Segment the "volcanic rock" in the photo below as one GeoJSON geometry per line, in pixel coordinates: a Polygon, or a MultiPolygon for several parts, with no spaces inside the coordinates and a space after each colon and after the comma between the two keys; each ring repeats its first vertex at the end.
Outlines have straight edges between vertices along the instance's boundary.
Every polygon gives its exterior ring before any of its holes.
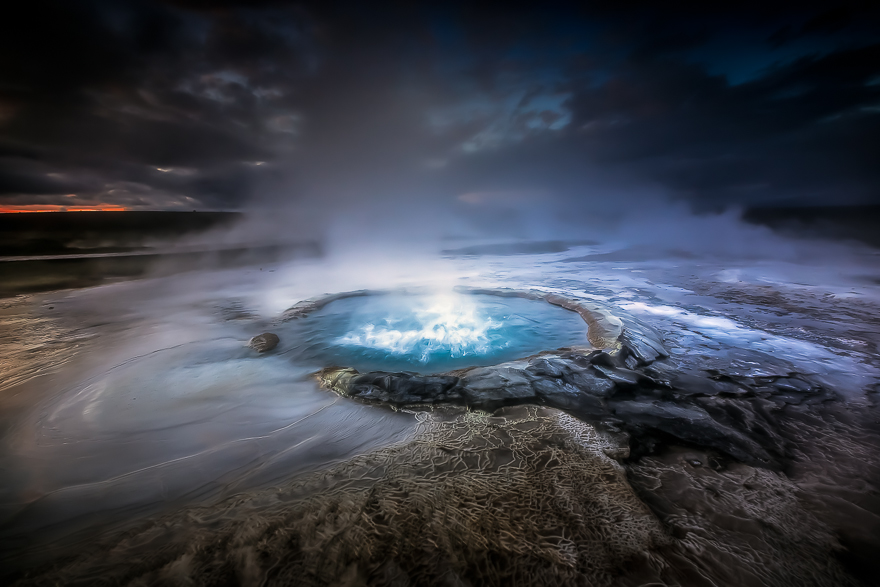
{"type": "Polygon", "coordinates": [[[635,386],[641,383],[646,384],[654,383],[649,378],[635,371],[623,368],[608,367],[596,364],[595,369],[613,382],[620,385],[627,386],[635,386]]]}
{"type": "Polygon", "coordinates": [[[601,373],[594,368],[587,369],[574,369],[563,375],[563,380],[583,391],[594,396],[605,398],[610,397],[613,393],[615,389],[615,384],[611,379],[603,377],[601,373]]]}
{"type": "Polygon", "coordinates": [[[557,379],[544,378],[533,381],[532,385],[537,395],[549,405],[575,413],[582,417],[587,415],[599,418],[608,412],[607,408],[601,398],[585,392],[581,389],[557,379]]]}
{"type": "Polygon", "coordinates": [[[612,407],[616,416],[631,426],[640,424],[660,431],[682,440],[703,446],[715,448],[743,462],[761,464],[765,465],[772,462],[772,458],[761,446],[736,430],[728,427],[712,418],[709,413],[696,405],[681,406],[671,402],[657,401],[625,401],[615,403],[612,407]]]}
{"type": "Polygon", "coordinates": [[[397,406],[413,404],[432,404],[441,403],[460,404],[466,401],[459,384],[459,378],[450,376],[420,376],[409,373],[374,372],[362,374],[353,369],[331,369],[323,370],[320,377],[323,384],[344,396],[371,402],[383,403],[397,406]]]}
{"type": "Polygon", "coordinates": [[[255,350],[259,353],[263,353],[274,349],[278,344],[280,340],[278,336],[274,333],[266,332],[251,338],[248,344],[249,347],[255,350]]]}
{"type": "Polygon", "coordinates": [[[531,373],[538,376],[561,377],[569,368],[567,363],[561,359],[541,357],[530,361],[527,370],[531,373]]]}
{"type": "MultiPolygon", "coordinates": [[[[594,353],[582,354],[567,350],[558,354],[544,353],[540,356],[489,367],[465,369],[444,375],[422,376],[411,373],[360,373],[352,369],[327,368],[318,375],[322,385],[346,397],[393,406],[452,405],[490,411],[506,405],[537,404],[564,410],[585,421],[598,423],[613,419],[630,435],[636,456],[649,454],[671,440],[712,448],[741,462],[774,469],[787,453],[786,444],[774,430],[772,412],[781,404],[796,403],[789,397],[793,392],[771,388],[780,398],[729,392],[750,389],[744,380],[716,381],[710,377],[700,378],[694,374],[682,374],[670,384],[651,378],[640,369],[634,370],[591,363],[600,355],[594,353]]],[[[600,364],[615,358],[605,352],[600,364]]]]}
{"type": "Polygon", "coordinates": [[[463,376],[461,382],[470,405],[478,406],[499,405],[517,400],[536,399],[535,392],[525,371],[506,367],[475,368],[463,376]]]}
{"type": "Polygon", "coordinates": [[[659,358],[664,358],[670,355],[663,346],[659,335],[652,329],[640,325],[638,326],[632,323],[627,323],[626,327],[621,334],[619,338],[620,341],[631,355],[636,359],[637,366],[649,365],[659,358]]]}

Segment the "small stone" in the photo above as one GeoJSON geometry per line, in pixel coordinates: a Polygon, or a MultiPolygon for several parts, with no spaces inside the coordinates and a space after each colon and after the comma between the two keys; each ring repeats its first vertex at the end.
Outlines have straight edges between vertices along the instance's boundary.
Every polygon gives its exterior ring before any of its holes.
{"type": "Polygon", "coordinates": [[[700,467],[702,466],[702,462],[696,459],[691,459],[687,461],[692,467],[700,467]]]}
{"type": "Polygon", "coordinates": [[[248,346],[260,353],[266,352],[275,348],[278,344],[280,340],[278,336],[273,333],[266,332],[254,337],[248,342],[248,346]]]}

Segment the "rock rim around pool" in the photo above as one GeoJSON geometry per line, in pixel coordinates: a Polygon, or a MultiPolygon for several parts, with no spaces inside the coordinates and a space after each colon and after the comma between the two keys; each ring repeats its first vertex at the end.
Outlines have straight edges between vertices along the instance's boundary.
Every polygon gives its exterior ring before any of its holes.
{"type": "MultiPolygon", "coordinates": [[[[582,420],[630,435],[634,457],[653,452],[655,448],[669,442],[705,447],[735,461],[777,470],[790,455],[791,447],[776,433],[771,412],[788,404],[809,404],[834,399],[834,394],[806,375],[789,371],[776,377],[760,378],[714,373],[683,373],[669,354],[658,331],[629,317],[620,318],[602,306],[550,293],[527,290],[459,288],[464,293],[540,299],[580,314],[588,325],[590,346],[555,349],[492,366],[473,367],[431,375],[409,372],[372,371],[363,373],[348,367],[328,367],[314,374],[322,387],[347,398],[397,409],[421,411],[449,405],[490,412],[512,405],[531,404],[558,408],[582,420]],[[796,396],[790,392],[793,386],[800,390],[796,396]]],[[[306,300],[285,313],[283,320],[296,319],[342,297],[375,295],[367,290],[306,300]]]]}
{"type": "MultiPolygon", "coordinates": [[[[750,378],[725,377],[721,380],[676,374],[673,370],[650,367],[626,368],[620,355],[589,349],[557,349],[519,360],[488,367],[476,367],[432,375],[404,372],[375,371],[364,373],[345,367],[329,367],[315,374],[321,387],[349,399],[399,410],[428,411],[447,406],[456,406],[490,413],[508,406],[528,404],[560,409],[581,420],[629,436],[631,451],[636,458],[670,442],[708,448],[732,460],[763,468],[780,469],[791,456],[791,447],[776,431],[773,413],[793,401],[788,390],[792,381],[810,389],[794,400],[807,405],[832,399],[830,392],[804,375],[793,374],[767,381],[750,378]]],[[[621,451],[620,457],[630,457],[630,451],[621,451]]]]}
{"type": "Polygon", "coordinates": [[[266,332],[253,337],[249,341],[247,346],[260,353],[265,353],[275,348],[279,344],[280,340],[276,334],[270,332],[266,332]]]}
{"type": "MultiPolygon", "coordinates": [[[[588,340],[594,349],[619,350],[624,329],[623,321],[606,308],[598,304],[584,300],[579,300],[554,293],[531,289],[525,290],[502,288],[483,288],[460,286],[453,288],[454,292],[461,294],[542,300],[552,305],[577,313],[588,326],[588,340]]],[[[282,323],[292,320],[303,318],[335,301],[356,297],[379,296],[394,294],[421,295],[435,291],[425,288],[404,288],[384,290],[359,290],[330,294],[326,294],[301,301],[283,312],[278,322],[282,323]]],[[[650,341],[639,340],[651,329],[642,325],[632,333],[632,345],[639,348],[637,355],[640,361],[649,362],[668,355],[662,344],[660,335],[655,332],[649,334],[650,341]]]]}

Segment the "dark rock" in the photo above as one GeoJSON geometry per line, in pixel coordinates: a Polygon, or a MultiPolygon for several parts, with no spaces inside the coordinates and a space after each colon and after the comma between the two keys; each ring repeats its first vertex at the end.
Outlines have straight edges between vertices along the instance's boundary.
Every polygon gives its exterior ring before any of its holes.
{"type": "Polygon", "coordinates": [[[620,364],[617,357],[612,355],[606,351],[594,351],[585,357],[591,365],[603,366],[611,368],[617,368],[620,364]]]}
{"type": "Polygon", "coordinates": [[[793,370],[793,364],[764,352],[736,348],[727,351],[728,361],[718,369],[728,375],[736,377],[785,377],[793,370]]]}
{"type": "Polygon", "coordinates": [[[633,325],[628,325],[620,336],[619,340],[637,361],[638,366],[642,366],[650,364],[659,358],[664,358],[669,356],[669,354],[660,341],[659,336],[655,336],[646,329],[638,329],[633,325]]]}
{"type": "Polygon", "coordinates": [[[645,376],[635,371],[617,367],[609,367],[602,365],[596,365],[595,369],[613,382],[619,384],[627,386],[635,386],[641,383],[649,383],[652,381],[645,376]]]}
{"type": "Polygon", "coordinates": [[[751,391],[730,381],[718,380],[703,376],[688,374],[676,374],[672,379],[670,383],[672,387],[677,393],[688,396],[701,395],[705,396],[728,395],[748,395],[751,391]]]}
{"type": "Polygon", "coordinates": [[[624,460],[630,457],[630,450],[629,446],[620,446],[616,447],[607,448],[603,449],[604,454],[610,458],[617,460],[624,460]]]}
{"type": "MultiPolygon", "coordinates": [[[[413,373],[360,373],[351,369],[326,369],[320,375],[323,384],[343,395],[367,401],[392,405],[449,404],[489,410],[512,404],[531,403],[542,404],[565,410],[579,418],[617,429],[631,435],[633,455],[628,458],[637,459],[659,446],[684,442],[705,447],[747,464],[775,468],[788,458],[788,445],[779,434],[774,413],[801,405],[806,410],[810,401],[831,399],[822,384],[799,374],[745,377],[708,369],[680,371],[668,361],[655,361],[651,366],[629,369],[622,366],[621,353],[566,349],[502,365],[461,370],[444,375],[424,376],[413,373]]],[[[700,459],[708,468],[712,461],[700,459]]]]}
{"type": "Polygon", "coordinates": [[[279,337],[273,333],[266,332],[251,338],[248,344],[249,347],[255,350],[259,353],[263,353],[274,349],[280,341],[279,337]]]}
{"type": "Polygon", "coordinates": [[[813,391],[804,403],[809,404],[819,404],[824,402],[837,400],[839,397],[834,391],[820,387],[818,390],[813,391]]]}
{"type": "Polygon", "coordinates": [[[785,442],[778,433],[774,419],[770,415],[770,411],[778,409],[778,404],[759,398],[751,398],[747,400],[716,396],[714,397],[703,397],[695,399],[699,406],[706,410],[713,419],[725,427],[734,429],[739,431],[758,443],[762,448],[779,456],[786,455],[785,442]]]}
{"type": "Polygon", "coordinates": [[[571,370],[563,375],[563,381],[579,389],[588,394],[604,398],[611,397],[614,393],[615,387],[614,382],[603,376],[594,368],[571,370]]]}
{"type": "Polygon", "coordinates": [[[688,396],[693,395],[702,395],[713,396],[718,394],[720,390],[712,379],[686,374],[676,374],[670,383],[676,392],[682,395],[688,396]]]}
{"type": "Polygon", "coordinates": [[[468,400],[470,405],[478,406],[499,404],[516,400],[520,401],[536,397],[531,381],[524,371],[506,367],[498,368],[488,367],[474,369],[466,373],[461,380],[463,391],[468,400]]]}
{"type": "Polygon", "coordinates": [[[558,379],[537,379],[531,383],[537,395],[549,405],[557,408],[574,412],[580,415],[587,415],[598,418],[608,413],[607,408],[601,398],[585,393],[579,389],[558,379]]]}
{"type": "Polygon", "coordinates": [[[800,392],[802,393],[811,391],[812,386],[808,383],[799,379],[791,377],[783,377],[776,380],[773,384],[776,388],[786,392],[800,392]]]}
{"type": "Polygon", "coordinates": [[[622,419],[630,426],[637,425],[655,429],[682,440],[700,445],[717,449],[743,462],[761,464],[766,464],[772,462],[770,455],[759,445],[739,432],[716,421],[704,410],[696,406],[680,406],[670,402],[656,401],[626,401],[615,403],[611,406],[616,416],[622,419]]]}
{"type": "Polygon", "coordinates": [[[529,366],[526,370],[530,373],[536,376],[552,377],[557,378],[562,377],[564,373],[569,370],[569,365],[564,360],[557,358],[542,358],[533,359],[529,362],[529,366]]]}
{"type": "Polygon", "coordinates": [[[368,374],[354,379],[352,384],[369,386],[374,389],[361,391],[357,396],[365,399],[377,399],[396,404],[460,402],[464,397],[458,387],[458,378],[449,376],[414,376],[403,373],[392,373],[388,374],[368,374]]]}

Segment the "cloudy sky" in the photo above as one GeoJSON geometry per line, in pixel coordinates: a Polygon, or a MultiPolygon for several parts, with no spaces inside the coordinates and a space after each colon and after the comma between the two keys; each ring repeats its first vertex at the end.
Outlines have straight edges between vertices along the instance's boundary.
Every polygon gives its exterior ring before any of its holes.
{"type": "Polygon", "coordinates": [[[478,3],[272,2],[136,2],[67,0],[22,3],[0,21],[0,210],[103,208],[190,210],[224,210],[266,207],[344,208],[355,203],[392,202],[396,205],[478,206],[490,202],[544,201],[585,208],[618,201],[633,205],[645,193],[659,194],[702,211],[734,206],[880,203],[880,11],[870,3],[741,2],[707,8],[717,3],[533,3],[532,7],[512,3],[502,10],[478,3]]]}

